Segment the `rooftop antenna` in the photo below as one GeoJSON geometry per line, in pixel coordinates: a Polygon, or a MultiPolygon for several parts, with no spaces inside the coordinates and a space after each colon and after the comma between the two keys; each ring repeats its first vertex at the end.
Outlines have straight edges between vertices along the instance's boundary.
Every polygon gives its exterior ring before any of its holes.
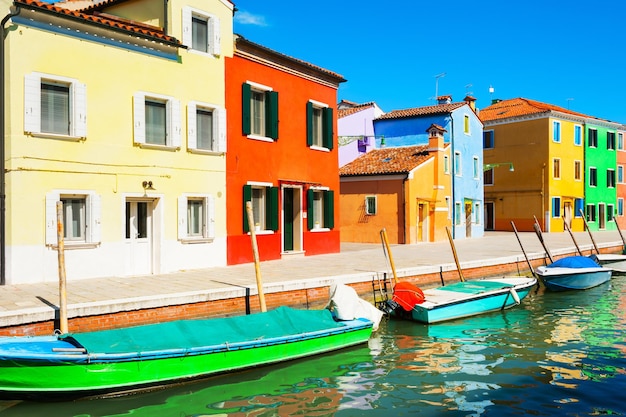
{"type": "Polygon", "coordinates": [[[567,108],[569,111],[570,107],[570,102],[574,100],[574,98],[568,98],[566,99],[567,103],[567,108]]]}
{"type": "Polygon", "coordinates": [[[474,85],[472,84],[468,84],[466,85],[465,86],[466,92],[466,96],[470,96],[474,93],[469,89],[474,85]]]}
{"type": "Polygon", "coordinates": [[[446,73],[444,72],[441,73],[436,75],[435,76],[436,80],[435,97],[435,99],[436,101],[439,96],[438,93],[438,83],[439,79],[445,77],[446,73]]]}

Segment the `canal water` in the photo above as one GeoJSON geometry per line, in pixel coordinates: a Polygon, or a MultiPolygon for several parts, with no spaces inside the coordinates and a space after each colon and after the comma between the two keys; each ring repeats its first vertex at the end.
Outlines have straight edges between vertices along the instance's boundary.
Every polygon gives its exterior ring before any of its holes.
{"type": "Polygon", "coordinates": [[[428,326],[401,321],[385,321],[367,345],[317,357],[176,386],[143,394],[114,398],[51,403],[0,402],[0,417],[9,416],[210,416],[408,416],[413,415],[436,416],[585,416],[626,415],[626,277],[614,277],[611,282],[590,290],[557,293],[540,290],[531,294],[518,307],[502,312],[428,326]]]}

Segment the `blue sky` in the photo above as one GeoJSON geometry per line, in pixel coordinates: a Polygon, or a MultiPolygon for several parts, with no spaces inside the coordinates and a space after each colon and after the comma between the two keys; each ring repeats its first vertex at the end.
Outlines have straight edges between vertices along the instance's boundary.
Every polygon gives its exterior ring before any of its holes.
{"type": "Polygon", "coordinates": [[[521,97],[542,101],[596,117],[626,124],[626,30],[624,24],[626,16],[626,1],[530,0],[519,2],[480,0],[472,2],[453,0],[443,2],[412,0],[390,2],[325,0],[310,2],[267,0],[234,0],[237,10],[233,30],[251,41],[338,73],[348,80],[339,87],[338,100],[346,99],[360,103],[374,101],[385,111],[434,104],[435,93],[452,95],[454,101],[461,101],[468,92],[476,98],[479,109],[488,106],[493,98],[507,99],[521,97]],[[493,96],[488,92],[491,85],[494,90],[493,96]]]}

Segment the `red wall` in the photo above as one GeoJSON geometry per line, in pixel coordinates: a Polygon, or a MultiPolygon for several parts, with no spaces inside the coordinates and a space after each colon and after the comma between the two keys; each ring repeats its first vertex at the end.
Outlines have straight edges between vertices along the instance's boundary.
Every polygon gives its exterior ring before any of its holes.
{"type": "MultiPolygon", "coordinates": [[[[243,233],[243,186],[249,181],[267,182],[279,187],[280,180],[328,187],[335,192],[335,227],[329,232],[308,232],[306,218],[302,218],[303,249],[307,255],[339,252],[339,192],[338,153],[336,135],[336,111],[337,93],[336,89],[236,55],[232,58],[226,58],[226,101],[228,129],[226,158],[227,176],[227,261],[229,265],[253,261],[249,234],[243,233]],[[279,134],[275,143],[249,139],[242,134],[242,84],[248,81],[268,86],[278,93],[279,134]],[[306,141],[306,105],[309,100],[315,100],[326,104],[334,109],[334,148],[329,153],[308,148],[306,141]]],[[[281,255],[282,233],[279,219],[279,230],[272,235],[257,235],[260,260],[280,259],[281,255]]],[[[306,184],[303,189],[302,206],[306,211],[306,184]]],[[[283,206],[279,194],[279,207],[283,206]]]]}

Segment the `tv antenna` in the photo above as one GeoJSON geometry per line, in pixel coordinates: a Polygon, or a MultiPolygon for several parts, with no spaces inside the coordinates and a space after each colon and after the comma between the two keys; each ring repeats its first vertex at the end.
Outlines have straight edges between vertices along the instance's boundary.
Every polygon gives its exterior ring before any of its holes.
{"type": "Polygon", "coordinates": [[[435,93],[435,100],[437,100],[439,96],[438,93],[438,85],[439,79],[445,77],[447,73],[443,72],[434,76],[436,78],[435,93]]]}

